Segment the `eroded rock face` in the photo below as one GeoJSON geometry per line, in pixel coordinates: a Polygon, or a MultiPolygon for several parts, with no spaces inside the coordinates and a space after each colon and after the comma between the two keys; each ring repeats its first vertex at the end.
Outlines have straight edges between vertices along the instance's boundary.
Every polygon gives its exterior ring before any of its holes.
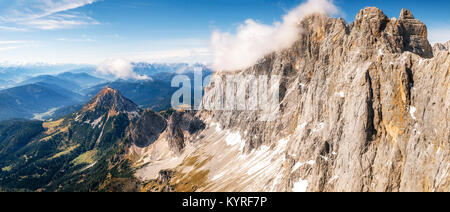
{"type": "Polygon", "coordinates": [[[430,58],[434,55],[432,53],[432,49],[427,39],[427,28],[425,24],[418,20],[414,18],[414,17],[410,11],[406,9],[402,9],[399,19],[400,26],[402,30],[404,39],[404,50],[416,53],[423,57],[430,58]]]}
{"type": "Polygon", "coordinates": [[[450,41],[446,41],[448,42],[442,44],[440,43],[436,43],[433,47],[433,52],[436,54],[441,51],[449,51],[450,49],[450,41]]]}
{"type": "Polygon", "coordinates": [[[169,120],[168,127],[168,136],[167,136],[170,148],[176,153],[180,153],[185,146],[185,137],[188,137],[204,129],[205,125],[201,120],[196,117],[194,112],[175,111],[171,116],[169,120]]]}
{"type": "MultiPolygon", "coordinates": [[[[191,177],[201,173],[203,181],[195,185],[196,191],[449,191],[450,89],[450,51],[433,52],[427,38],[426,26],[414,18],[410,11],[403,9],[398,19],[389,19],[378,8],[365,8],[358,13],[354,23],[348,25],[344,20],[315,15],[302,20],[299,26],[303,29],[297,42],[290,48],[270,54],[252,67],[233,73],[216,73],[220,75],[232,74],[241,75],[281,75],[280,96],[280,114],[275,121],[262,121],[257,111],[201,111],[197,115],[207,126],[196,138],[183,138],[183,144],[193,146],[179,153],[194,163],[181,163],[174,171],[179,174],[188,173],[191,177]],[[205,170],[208,177],[204,181],[205,170]],[[191,170],[202,170],[195,173],[191,170]]],[[[175,124],[170,127],[172,138],[180,138],[186,127],[181,130],[175,124]]],[[[218,95],[214,89],[207,90],[203,101],[209,101],[218,95]]],[[[192,182],[192,178],[179,178],[168,183],[174,185],[192,182]]],[[[179,123],[175,117],[171,123],[179,123]]]]}
{"type": "Polygon", "coordinates": [[[152,110],[148,109],[144,111],[144,112],[136,123],[131,128],[130,135],[132,140],[135,145],[141,148],[144,148],[154,143],[158,139],[162,132],[166,129],[167,125],[167,121],[160,115],[152,110]]]}

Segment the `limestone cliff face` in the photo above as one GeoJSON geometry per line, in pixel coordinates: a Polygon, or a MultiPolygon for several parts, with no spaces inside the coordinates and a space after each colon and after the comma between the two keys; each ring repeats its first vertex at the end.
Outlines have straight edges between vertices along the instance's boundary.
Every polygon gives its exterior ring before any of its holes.
{"type": "MultiPolygon", "coordinates": [[[[206,129],[194,137],[183,140],[184,146],[179,148],[181,155],[165,159],[171,162],[169,167],[151,162],[136,174],[142,179],[157,179],[146,177],[150,168],[154,174],[156,169],[170,169],[175,172],[168,183],[174,191],[420,191],[449,191],[450,91],[450,53],[447,48],[438,47],[432,48],[427,39],[427,30],[425,25],[414,17],[409,10],[402,10],[399,19],[390,19],[378,8],[365,8],[358,13],[354,23],[348,24],[343,20],[322,16],[311,16],[302,20],[299,27],[303,29],[298,40],[291,48],[272,53],[250,68],[232,73],[216,73],[220,75],[232,74],[241,75],[281,75],[280,98],[280,113],[277,120],[269,122],[260,120],[258,112],[238,111],[201,111],[197,115],[206,125],[206,129]],[[178,164],[173,164],[174,159],[178,160],[178,164]]],[[[216,97],[215,90],[207,90],[203,101],[216,97]]],[[[160,150],[155,147],[141,155],[149,155],[160,150]]],[[[160,137],[159,143],[169,142],[160,137]]]]}

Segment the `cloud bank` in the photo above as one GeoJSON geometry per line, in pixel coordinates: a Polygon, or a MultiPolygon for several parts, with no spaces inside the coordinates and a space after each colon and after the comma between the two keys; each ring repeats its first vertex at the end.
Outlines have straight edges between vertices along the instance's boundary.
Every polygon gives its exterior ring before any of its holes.
{"type": "Polygon", "coordinates": [[[97,72],[98,72],[103,75],[108,76],[112,76],[117,79],[122,79],[126,80],[130,79],[139,80],[151,80],[151,78],[145,75],[140,75],[134,72],[134,68],[133,64],[129,61],[124,59],[110,59],[106,60],[97,67],[97,72]]]}
{"type": "Polygon", "coordinates": [[[290,47],[297,40],[300,29],[298,26],[299,21],[306,16],[316,13],[334,15],[339,13],[338,8],[333,4],[332,0],[309,0],[289,12],[283,17],[282,22],[276,22],[271,25],[265,25],[251,19],[246,20],[245,23],[239,26],[235,35],[218,31],[213,32],[211,40],[211,49],[213,60],[213,69],[217,71],[230,71],[248,68],[269,53],[290,47]]]}

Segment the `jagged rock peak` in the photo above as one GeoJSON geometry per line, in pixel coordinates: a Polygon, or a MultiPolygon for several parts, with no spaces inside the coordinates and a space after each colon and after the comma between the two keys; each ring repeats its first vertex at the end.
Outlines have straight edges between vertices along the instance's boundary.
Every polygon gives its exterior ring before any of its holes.
{"type": "Polygon", "coordinates": [[[425,58],[429,58],[433,57],[433,53],[432,48],[427,39],[428,34],[426,25],[419,20],[415,19],[412,13],[406,9],[403,8],[398,19],[394,18],[390,19],[379,9],[375,7],[369,7],[360,11],[357,15],[353,24],[352,31],[360,36],[367,37],[362,41],[370,41],[359,43],[359,45],[367,46],[369,48],[373,48],[374,44],[378,43],[390,50],[391,53],[401,53],[405,51],[413,52],[425,58]]]}
{"type": "Polygon", "coordinates": [[[450,41],[445,42],[447,43],[438,43],[434,44],[433,48],[433,52],[436,53],[438,53],[440,51],[449,51],[450,49],[450,41]]]}
{"type": "Polygon", "coordinates": [[[139,109],[137,105],[130,100],[126,98],[117,90],[111,88],[107,86],[100,91],[96,96],[92,98],[88,104],[83,108],[83,111],[106,110],[111,110],[116,113],[121,112],[128,112],[137,113],[134,115],[138,115],[142,109],[139,109]]]}
{"type": "Polygon", "coordinates": [[[410,10],[403,8],[401,11],[399,18],[399,20],[411,19],[415,19],[415,18],[410,10]]]}
{"type": "Polygon", "coordinates": [[[366,7],[358,12],[358,13],[355,20],[369,20],[374,18],[378,19],[382,18],[381,19],[387,18],[387,17],[383,12],[381,9],[374,7],[366,7]]]}

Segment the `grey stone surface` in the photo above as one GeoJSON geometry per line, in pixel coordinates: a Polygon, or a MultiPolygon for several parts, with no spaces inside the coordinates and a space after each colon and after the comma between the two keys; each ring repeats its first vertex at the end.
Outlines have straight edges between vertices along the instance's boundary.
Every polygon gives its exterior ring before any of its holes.
{"type": "MultiPolygon", "coordinates": [[[[273,122],[261,121],[258,111],[201,111],[196,115],[208,126],[221,126],[215,130],[207,128],[202,135],[191,138],[183,137],[183,143],[195,143],[193,150],[185,154],[209,159],[196,164],[216,175],[207,177],[209,181],[198,185],[195,189],[207,191],[289,191],[298,190],[299,185],[306,184],[306,191],[449,191],[450,86],[450,51],[433,51],[427,39],[427,27],[414,17],[410,11],[402,10],[399,19],[390,19],[378,8],[365,8],[358,13],[354,23],[348,24],[343,20],[316,15],[305,18],[299,24],[302,30],[298,40],[291,48],[272,53],[250,68],[232,73],[215,73],[219,75],[282,75],[282,82],[280,88],[280,113],[278,118],[273,122]],[[250,155],[272,159],[266,163],[278,166],[273,170],[267,165],[261,166],[260,171],[251,170],[240,175],[238,171],[228,174],[221,174],[234,167],[239,171],[241,164],[234,165],[230,161],[250,155]],[[223,146],[229,132],[238,132],[245,143],[243,152],[238,156],[225,157],[228,147],[216,151],[217,146],[223,146]],[[286,139],[286,149],[280,148],[281,139],[286,139]],[[270,154],[265,147],[269,147],[278,154],[270,154]]],[[[181,138],[182,131],[173,125],[170,129],[171,139],[181,138]]],[[[212,89],[207,89],[203,102],[214,99],[218,94],[212,89]]],[[[172,170],[182,173],[187,168],[181,166],[172,170]]],[[[178,145],[178,150],[182,153],[184,145],[178,145]]],[[[257,163],[252,169],[260,168],[257,163]]]]}

